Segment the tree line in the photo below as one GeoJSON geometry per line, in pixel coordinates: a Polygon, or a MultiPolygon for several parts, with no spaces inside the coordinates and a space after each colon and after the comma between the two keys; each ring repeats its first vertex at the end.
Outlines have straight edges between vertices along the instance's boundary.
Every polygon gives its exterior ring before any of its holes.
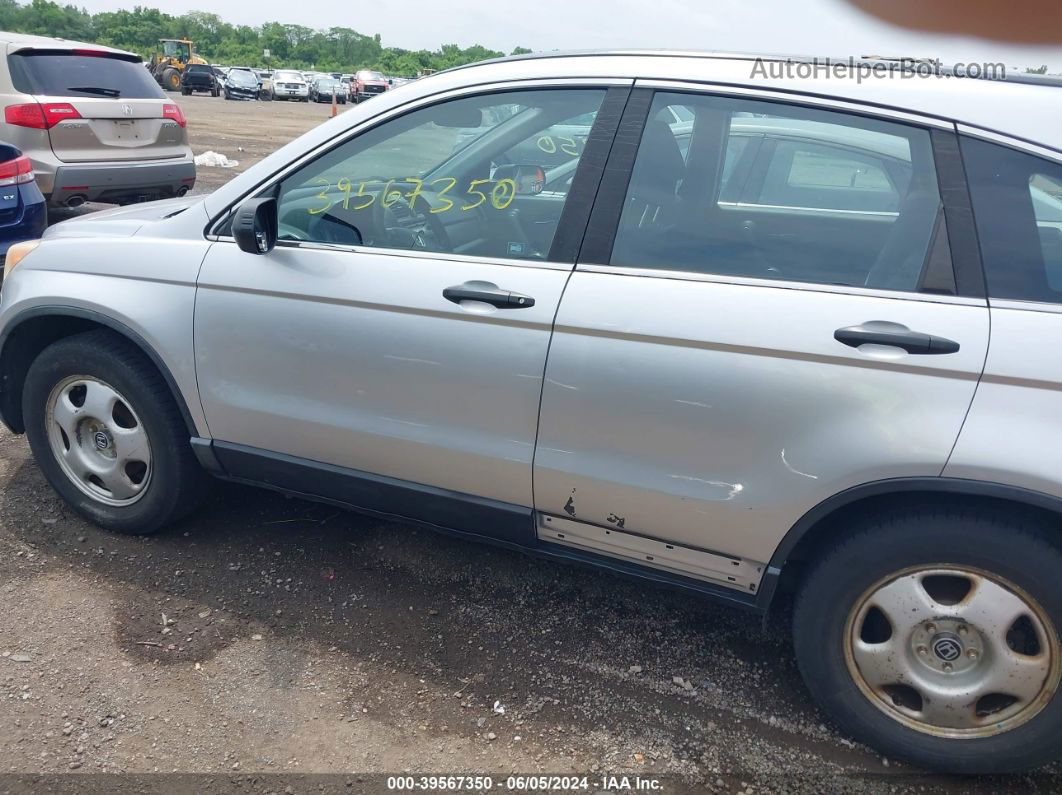
{"type": "MultiPolygon", "coordinates": [[[[216,14],[196,11],[174,16],[153,8],[137,6],[132,9],[92,14],[74,5],[60,5],[50,0],[31,0],[25,5],[13,0],[0,0],[0,30],[26,33],[98,43],[135,52],[147,59],[156,51],[159,38],[186,38],[194,41],[194,51],[211,63],[263,67],[285,67],[345,72],[363,68],[375,68],[387,74],[413,76],[425,69],[439,70],[506,54],[479,45],[463,48],[453,44],[442,45],[438,50],[410,50],[382,45],[379,34],[367,35],[346,27],[336,27],[320,30],[300,25],[270,22],[255,26],[229,24],[216,14]]],[[[531,52],[519,46],[512,54],[531,52]]]]}

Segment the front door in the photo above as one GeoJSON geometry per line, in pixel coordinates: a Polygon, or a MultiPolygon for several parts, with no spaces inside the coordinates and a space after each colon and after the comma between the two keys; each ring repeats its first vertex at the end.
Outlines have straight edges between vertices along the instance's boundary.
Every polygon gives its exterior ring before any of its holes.
{"type": "Polygon", "coordinates": [[[196,365],[205,415],[221,461],[233,474],[441,524],[506,536],[484,505],[523,519],[523,531],[530,536],[531,466],[542,378],[553,318],[572,264],[550,256],[551,241],[561,229],[568,194],[539,197],[535,163],[508,164],[504,153],[567,119],[597,111],[607,92],[602,88],[559,88],[486,94],[434,104],[391,119],[340,144],[263,190],[277,197],[280,231],[278,246],[266,256],[249,255],[225,240],[212,247],[201,270],[195,320],[196,365]],[[518,208],[534,201],[535,213],[522,217],[518,208]]]}

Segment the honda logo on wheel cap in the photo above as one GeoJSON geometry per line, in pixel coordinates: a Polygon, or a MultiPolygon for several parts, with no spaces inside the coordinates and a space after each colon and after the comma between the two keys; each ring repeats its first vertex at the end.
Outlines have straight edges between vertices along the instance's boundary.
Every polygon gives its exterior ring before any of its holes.
{"type": "Polygon", "coordinates": [[[941,660],[945,662],[953,662],[961,656],[963,648],[960,642],[956,638],[945,636],[937,639],[933,642],[932,647],[934,654],[941,660]]]}

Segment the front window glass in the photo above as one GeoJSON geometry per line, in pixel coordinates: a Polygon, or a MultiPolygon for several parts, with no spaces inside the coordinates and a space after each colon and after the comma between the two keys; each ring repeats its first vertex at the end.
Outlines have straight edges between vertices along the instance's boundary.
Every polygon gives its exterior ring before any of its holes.
{"type": "Polygon", "coordinates": [[[251,71],[233,69],[228,74],[228,79],[232,82],[242,85],[257,85],[257,79],[251,71]]]}
{"type": "Polygon", "coordinates": [[[567,184],[546,191],[547,172],[562,163],[573,169],[583,152],[590,126],[605,94],[599,89],[557,89],[498,93],[450,101],[414,111],[373,128],[343,144],[285,179],[279,186],[280,239],[525,259],[546,259],[567,198],[567,184]]]}

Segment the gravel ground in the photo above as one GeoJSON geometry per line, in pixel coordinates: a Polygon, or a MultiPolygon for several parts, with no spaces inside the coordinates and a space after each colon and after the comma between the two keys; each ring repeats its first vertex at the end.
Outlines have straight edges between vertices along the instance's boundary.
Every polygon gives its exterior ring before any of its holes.
{"type": "MultiPolygon", "coordinates": [[[[886,759],[838,734],[810,702],[793,662],[784,615],[766,630],[748,614],[700,602],[687,594],[645,587],[607,574],[567,567],[252,489],[218,483],[204,509],[168,533],[146,539],[105,534],[64,509],[31,460],[24,438],[0,433],[0,791],[111,791],[135,781],[139,791],[312,791],[350,788],[370,773],[590,774],[591,789],[604,773],[666,777],[665,792],[1059,791],[1058,770],[996,781],[927,776],[886,759]],[[215,773],[224,779],[116,779],[69,775],[39,780],[36,774],[83,773],[215,773]],[[262,775],[340,774],[336,779],[263,779],[262,775]]],[[[240,161],[240,170],[329,115],[329,107],[181,97],[196,154],[211,148],[240,161]]],[[[201,168],[197,191],[222,185],[235,171],[201,168]]]]}

